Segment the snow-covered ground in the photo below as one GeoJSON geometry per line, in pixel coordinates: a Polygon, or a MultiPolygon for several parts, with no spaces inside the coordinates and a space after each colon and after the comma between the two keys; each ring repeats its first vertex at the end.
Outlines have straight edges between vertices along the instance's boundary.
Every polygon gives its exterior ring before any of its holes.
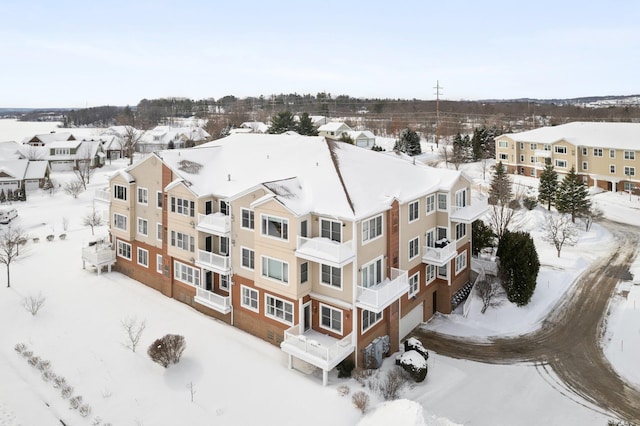
{"type": "MultiPolygon", "coordinates": [[[[103,423],[145,425],[284,424],[387,425],[390,418],[416,425],[576,424],[605,425],[607,417],[572,399],[553,374],[527,365],[495,366],[431,355],[427,379],[402,393],[406,401],[384,405],[380,397],[354,380],[338,379],[334,372],[325,388],[317,374],[288,370],[286,356],[279,348],[199,313],[186,306],[118,273],[96,275],[94,271],[82,269],[80,250],[83,243],[92,237],[90,229],[82,225],[82,219],[91,208],[92,189],[82,194],[77,200],[60,190],[54,194],[31,195],[26,203],[16,203],[20,215],[15,224],[40,241],[27,243],[26,251],[11,267],[11,288],[5,288],[4,266],[0,270],[0,426],[56,424],[63,419],[67,425],[91,425],[98,416],[103,423]],[[22,341],[34,354],[51,361],[53,371],[64,378],[93,410],[85,419],[69,408],[69,402],[12,348],[22,341]],[[185,335],[187,348],[180,363],[165,369],[149,360],[145,352],[150,343],[168,332],[185,335]],[[122,320],[133,315],[147,324],[137,352],[127,349],[122,320]],[[361,389],[371,394],[371,409],[365,417],[351,404],[351,395],[361,389]],[[47,301],[35,317],[22,307],[23,298],[41,293],[47,301]],[[351,393],[341,397],[336,388],[345,384],[351,393]],[[55,240],[48,243],[43,237],[53,233],[55,240]],[[195,391],[192,403],[189,383],[195,391]]],[[[552,245],[541,241],[537,227],[545,213],[540,209],[530,212],[525,229],[533,232],[542,266],[532,304],[520,309],[505,303],[480,315],[478,306],[473,306],[467,319],[458,313],[434,318],[428,325],[451,334],[480,336],[518,334],[535,328],[545,314],[592,260],[609,250],[615,243],[605,229],[595,225],[589,233],[583,233],[577,247],[565,247],[559,260],[552,245]]],[[[627,299],[618,296],[612,303],[605,352],[618,372],[640,384],[640,375],[634,365],[640,356],[640,287],[623,282],[620,287],[630,290],[627,299]]],[[[626,194],[599,193],[594,199],[611,218],[636,224],[639,200],[626,194]]],[[[105,186],[108,176],[127,164],[122,160],[97,171],[92,180],[91,189],[105,186]]],[[[479,181],[481,176],[478,165],[467,165],[466,173],[479,181]]],[[[61,184],[73,178],[71,173],[58,173],[53,176],[61,184]]],[[[394,356],[386,360],[381,370],[393,368],[394,356]]],[[[107,227],[100,227],[95,233],[105,236],[107,227]]],[[[640,279],[640,262],[632,272],[640,279]]],[[[11,140],[3,136],[0,122],[0,140],[11,140]]],[[[535,182],[523,178],[524,185],[535,182]]]]}

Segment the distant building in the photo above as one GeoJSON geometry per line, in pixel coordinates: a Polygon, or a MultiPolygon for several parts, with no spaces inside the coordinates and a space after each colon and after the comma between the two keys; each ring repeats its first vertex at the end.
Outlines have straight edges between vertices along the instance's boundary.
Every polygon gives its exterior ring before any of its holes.
{"type": "Polygon", "coordinates": [[[329,123],[322,125],[318,128],[318,132],[319,136],[323,136],[335,139],[340,139],[344,135],[348,135],[348,131],[349,132],[353,130],[346,124],[341,122],[329,122],[329,123]]]}

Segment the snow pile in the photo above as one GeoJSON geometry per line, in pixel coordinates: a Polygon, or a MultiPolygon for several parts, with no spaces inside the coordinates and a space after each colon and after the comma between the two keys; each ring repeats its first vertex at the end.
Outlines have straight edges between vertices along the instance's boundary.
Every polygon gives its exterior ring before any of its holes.
{"type": "Polygon", "coordinates": [[[380,404],[377,408],[366,415],[358,424],[358,426],[383,426],[392,425],[415,426],[454,426],[458,424],[444,418],[440,418],[432,415],[425,419],[422,406],[419,403],[405,399],[390,401],[380,404]]]}

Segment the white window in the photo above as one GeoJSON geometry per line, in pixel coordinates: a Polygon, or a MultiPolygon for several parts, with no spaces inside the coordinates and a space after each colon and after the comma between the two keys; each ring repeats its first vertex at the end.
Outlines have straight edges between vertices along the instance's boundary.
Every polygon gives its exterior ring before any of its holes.
{"type": "Polygon", "coordinates": [[[363,221],[362,226],[362,241],[363,243],[374,239],[382,235],[382,214],[373,218],[363,221]]]}
{"type": "Polygon", "coordinates": [[[551,151],[551,145],[549,144],[544,144],[543,149],[546,151],[551,151]]]}
{"type": "Polygon", "coordinates": [[[308,280],[308,262],[302,262],[300,266],[300,283],[302,284],[307,282],[308,280]]]}
{"type": "Polygon", "coordinates": [[[223,290],[229,291],[229,285],[230,279],[229,275],[220,275],[220,288],[223,290]]]}
{"type": "Polygon", "coordinates": [[[252,311],[259,312],[258,297],[258,291],[249,287],[241,285],[241,306],[252,311]]]}
{"type": "Polygon", "coordinates": [[[341,222],[324,219],[320,219],[320,237],[327,238],[333,241],[341,242],[341,236],[342,226],[341,222]]]}
{"type": "Polygon", "coordinates": [[[530,149],[533,150],[537,150],[537,144],[533,143],[530,144],[530,149]]]}
{"type": "Polygon", "coordinates": [[[261,231],[262,235],[268,236],[284,240],[288,240],[288,220],[282,218],[270,216],[262,215],[262,224],[261,231]]]}
{"type": "Polygon", "coordinates": [[[186,251],[195,252],[195,241],[194,237],[184,233],[173,231],[171,231],[171,246],[179,248],[186,251]]]}
{"type": "Polygon", "coordinates": [[[500,160],[504,160],[508,161],[509,157],[509,155],[505,153],[501,153],[499,154],[499,158],[500,160]]]}
{"type": "Polygon", "coordinates": [[[602,157],[603,155],[603,149],[601,148],[593,148],[593,156],[596,157],[602,157]]]}
{"type": "Polygon", "coordinates": [[[425,234],[425,241],[426,247],[430,247],[431,248],[435,247],[435,229],[429,229],[425,234]]]}
{"type": "Polygon", "coordinates": [[[445,266],[441,266],[437,267],[437,272],[438,278],[447,279],[448,273],[448,264],[443,265],[445,266]]]}
{"type": "Polygon", "coordinates": [[[611,174],[615,174],[616,172],[616,166],[614,165],[610,165],[610,172],[611,174]]]}
{"type": "Polygon", "coordinates": [[[611,158],[615,158],[615,149],[609,149],[609,157],[611,158]]]}
{"type": "Polygon", "coordinates": [[[174,278],[182,282],[195,286],[200,286],[200,270],[196,268],[190,266],[174,260],[174,278]]]}
{"type": "Polygon", "coordinates": [[[455,271],[457,275],[459,273],[466,268],[467,264],[467,252],[465,249],[462,253],[455,258],[455,271]]]}
{"type": "Polygon", "coordinates": [[[227,201],[221,200],[220,199],[219,204],[220,212],[225,215],[229,215],[230,213],[229,203],[227,201]]]}
{"type": "Polygon", "coordinates": [[[624,168],[624,172],[625,176],[635,176],[635,167],[631,167],[625,166],[624,168]]]}
{"type": "Polygon", "coordinates": [[[137,191],[137,202],[140,204],[147,205],[148,203],[148,189],[146,188],[138,188],[137,191]]]}
{"type": "Polygon", "coordinates": [[[321,266],[321,282],[322,284],[337,288],[342,288],[341,283],[341,278],[342,272],[341,268],[338,268],[323,264],[321,266]]]}
{"type": "Polygon", "coordinates": [[[635,190],[635,185],[631,182],[624,181],[624,191],[631,191],[635,190]]]}
{"type": "Polygon", "coordinates": [[[137,233],[141,235],[146,236],[148,235],[148,222],[146,219],[138,217],[137,220],[137,233]]]}
{"type": "Polygon", "coordinates": [[[219,253],[226,256],[229,252],[229,238],[227,237],[220,237],[219,240],[219,253]]]}
{"type": "Polygon", "coordinates": [[[435,194],[431,194],[426,197],[426,213],[428,214],[433,212],[434,210],[435,212],[435,194]]]}
{"type": "Polygon", "coordinates": [[[54,155],[70,155],[71,151],[70,148],[55,148],[54,151],[54,155]]]}
{"type": "Polygon", "coordinates": [[[243,208],[241,209],[242,221],[242,225],[241,223],[242,228],[249,229],[253,230],[255,226],[254,221],[254,212],[255,211],[243,208]]]}
{"type": "Polygon", "coordinates": [[[254,250],[248,248],[242,247],[241,250],[241,263],[243,267],[249,269],[253,270],[255,266],[255,254],[254,250]]]}
{"type": "Polygon", "coordinates": [[[455,194],[455,204],[456,210],[463,208],[467,205],[467,189],[463,189],[458,191],[455,194]]]}
{"type": "Polygon", "coordinates": [[[448,209],[448,198],[446,193],[438,193],[437,196],[437,200],[438,204],[437,207],[439,211],[447,211],[448,209]]]}
{"type": "Polygon", "coordinates": [[[157,223],[156,232],[156,238],[158,241],[162,241],[163,231],[163,227],[162,223],[157,223]]]}
{"type": "Polygon", "coordinates": [[[465,223],[457,223],[455,229],[456,227],[456,240],[458,240],[466,236],[467,234],[467,227],[465,223]]]}
{"type": "Polygon", "coordinates": [[[415,237],[415,238],[409,241],[409,246],[408,250],[409,260],[411,260],[418,256],[420,251],[419,248],[419,237],[415,237]]]}
{"type": "Polygon", "coordinates": [[[582,154],[583,156],[587,156],[588,154],[588,148],[584,147],[582,149],[582,154]]]}
{"type": "Polygon", "coordinates": [[[186,216],[195,217],[195,202],[190,200],[175,197],[171,197],[171,212],[181,214],[186,216]]]}
{"type": "Polygon", "coordinates": [[[567,147],[565,146],[555,146],[554,149],[555,149],[555,153],[560,154],[566,154],[567,152],[567,147]]]}
{"type": "Polygon", "coordinates": [[[276,297],[265,294],[265,316],[266,316],[289,325],[293,325],[293,304],[289,302],[276,297]]]}
{"type": "Polygon", "coordinates": [[[419,216],[419,200],[416,200],[416,201],[409,203],[408,207],[409,215],[409,222],[411,222],[417,220],[419,216]]]}
{"type": "Polygon", "coordinates": [[[289,267],[288,263],[279,260],[264,256],[261,257],[262,269],[262,276],[287,284],[288,283],[289,267]]]}
{"type": "Polygon", "coordinates": [[[127,189],[125,186],[119,185],[115,184],[117,185],[114,185],[114,198],[119,200],[126,201],[127,199],[127,189]]]}
{"type": "Polygon", "coordinates": [[[160,209],[162,208],[163,201],[162,196],[162,192],[158,191],[156,193],[156,207],[160,209]]]}
{"type": "Polygon", "coordinates": [[[555,166],[559,168],[566,168],[567,166],[567,162],[566,160],[562,160],[556,159],[555,162],[555,166]]]}
{"type": "Polygon", "coordinates": [[[145,267],[148,267],[148,250],[140,248],[137,248],[137,263],[145,267]]]}
{"type": "Polygon", "coordinates": [[[499,148],[508,148],[508,141],[499,141],[499,148]]]}
{"type": "Polygon", "coordinates": [[[520,162],[523,163],[525,160],[525,156],[526,155],[522,154],[518,157],[520,158],[520,162]]]}
{"type": "Polygon", "coordinates": [[[369,288],[381,283],[382,281],[382,258],[378,258],[362,267],[362,287],[369,288]]]}
{"type": "Polygon", "coordinates": [[[427,264],[426,267],[426,282],[427,284],[431,282],[435,279],[436,268],[435,265],[427,264]]]}
{"type": "Polygon", "coordinates": [[[417,272],[409,278],[409,290],[408,297],[412,297],[416,295],[418,293],[419,289],[419,285],[420,281],[419,276],[419,272],[417,272]]]}
{"type": "Polygon", "coordinates": [[[158,254],[156,256],[156,272],[161,273],[162,275],[163,271],[162,256],[163,255],[158,254]]]}
{"type": "Polygon", "coordinates": [[[114,213],[114,228],[119,229],[125,231],[127,230],[127,217],[123,215],[117,214],[119,213],[114,213]]]}
{"type": "Polygon", "coordinates": [[[530,163],[535,163],[537,162],[537,158],[535,156],[531,156],[530,159],[530,163]]]}
{"type": "Polygon", "coordinates": [[[320,327],[329,330],[333,331],[339,334],[342,334],[342,316],[343,314],[342,310],[336,309],[330,306],[320,303],[320,327]]]}
{"type": "Polygon", "coordinates": [[[582,163],[582,170],[588,170],[588,162],[584,161],[582,163]]]}
{"type": "Polygon", "coordinates": [[[439,242],[443,242],[443,240],[448,240],[448,228],[439,226],[435,229],[437,230],[436,237],[436,243],[439,242]]]}
{"type": "Polygon", "coordinates": [[[382,320],[382,312],[376,313],[372,311],[362,310],[362,331],[363,333],[377,323],[382,320]]]}
{"type": "Polygon", "coordinates": [[[124,242],[120,240],[117,240],[117,252],[118,256],[124,258],[128,260],[131,260],[132,254],[132,248],[131,244],[124,242]]]}
{"type": "Polygon", "coordinates": [[[531,169],[530,171],[530,175],[534,177],[536,176],[536,171],[535,169],[531,169]]]}
{"type": "Polygon", "coordinates": [[[629,160],[635,160],[635,151],[624,151],[624,159],[629,160]]]}
{"type": "Polygon", "coordinates": [[[524,148],[524,142],[520,142],[519,144],[520,148],[520,150],[523,150],[524,148]]]}

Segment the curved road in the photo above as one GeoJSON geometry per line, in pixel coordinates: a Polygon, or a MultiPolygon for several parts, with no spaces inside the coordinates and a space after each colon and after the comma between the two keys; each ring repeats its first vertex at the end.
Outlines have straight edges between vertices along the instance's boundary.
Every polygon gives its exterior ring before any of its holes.
{"type": "Polygon", "coordinates": [[[568,389],[607,412],[625,420],[640,424],[640,390],[627,382],[615,372],[604,355],[600,343],[604,330],[604,323],[609,301],[615,291],[618,281],[629,278],[629,268],[635,257],[640,236],[638,228],[604,220],[601,224],[613,233],[618,245],[611,255],[595,263],[583,274],[570,292],[553,310],[540,329],[529,334],[511,338],[493,338],[488,341],[477,341],[467,338],[460,338],[418,328],[412,332],[412,336],[419,338],[427,348],[446,356],[495,364],[511,364],[521,362],[530,362],[545,369],[551,368],[568,389]]]}

